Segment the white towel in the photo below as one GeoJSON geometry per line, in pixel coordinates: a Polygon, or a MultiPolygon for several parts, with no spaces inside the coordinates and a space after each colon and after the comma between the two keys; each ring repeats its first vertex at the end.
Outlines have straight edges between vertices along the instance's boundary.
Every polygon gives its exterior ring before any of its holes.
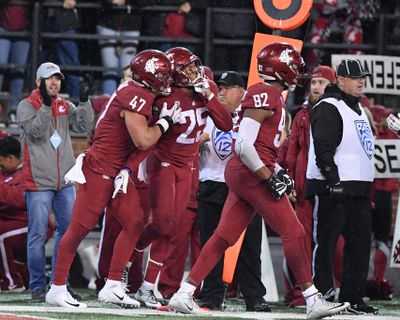
{"type": "Polygon", "coordinates": [[[64,178],[66,183],[72,182],[76,182],[82,184],[86,183],[86,180],[82,170],[83,159],[85,155],[86,154],[82,153],[77,157],[75,165],[66,173],[65,178],[64,178]]]}

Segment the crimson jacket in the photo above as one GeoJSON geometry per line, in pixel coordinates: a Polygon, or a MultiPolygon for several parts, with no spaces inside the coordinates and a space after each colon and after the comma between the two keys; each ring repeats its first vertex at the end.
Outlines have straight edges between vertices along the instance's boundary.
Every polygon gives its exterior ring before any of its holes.
{"type": "Polygon", "coordinates": [[[10,174],[8,173],[0,173],[0,221],[8,221],[12,220],[25,221],[27,222],[27,218],[26,205],[24,198],[24,192],[25,182],[24,173],[21,165],[16,171],[10,174]]]}
{"type": "Polygon", "coordinates": [[[310,107],[307,101],[305,102],[300,111],[298,111],[291,126],[291,132],[288,144],[288,150],[286,156],[286,162],[289,175],[295,180],[295,188],[297,196],[297,200],[300,204],[304,202],[305,194],[305,186],[308,157],[308,153],[310,140],[310,107]]]}

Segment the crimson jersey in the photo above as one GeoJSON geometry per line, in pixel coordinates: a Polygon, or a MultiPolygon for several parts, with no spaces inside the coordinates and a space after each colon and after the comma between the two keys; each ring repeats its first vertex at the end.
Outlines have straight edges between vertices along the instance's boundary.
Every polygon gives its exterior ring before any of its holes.
{"type": "Polygon", "coordinates": [[[199,141],[205,127],[207,116],[212,118],[218,128],[224,131],[229,131],[232,127],[232,120],[230,115],[218,101],[217,98],[218,93],[216,84],[209,79],[211,89],[214,94],[214,98],[209,101],[200,94],[191,94],[180,88],[173,88],[169,96],[160,98],[156,100],[155,105],[161,110],[166,103],[169,109],[175,104],[179,104],[182,109],[182,115],[180,123],[175,125],[166,132],[161,138],[157,144],[154,152],[158,159],[163,162],[167,162],[178,166],[193,165],[193,158],[198,155],[199,141]]]}
{"type": "Polygon", "coordinates": [[[124,118],[120,116],[121,110],[126,110],[136,112],[144,116],[148,119],[151,115],[152,106],[154,101],[154,96],[146,89],[131,81],[126,81],[116,90],[110,98],[105,109],[100,116],[96,128],[93,144],[87,152],[87,156],[92,169],[96,172],[110,176],[115,176],[125,164],[129,155],[133,152],[137,150],[126,127],[124,118]]]}
{"type": "MultiPolygon", "coordinates": [[[[274,114],[270,117],[264,120],[261,124],[259,132],[254,145],[263,163],[272,171],[276,162],[281,135],[285,127],[285,118],[284,101],[282,95],[277,89],[270,85],[265,83],[257,83],[249,88],[242,102],[241,121],[244,111],[251,108],[270,110],[274,111],[274,114]]],[[[240,159],[235,155],[236,160],[240,159]]]]}

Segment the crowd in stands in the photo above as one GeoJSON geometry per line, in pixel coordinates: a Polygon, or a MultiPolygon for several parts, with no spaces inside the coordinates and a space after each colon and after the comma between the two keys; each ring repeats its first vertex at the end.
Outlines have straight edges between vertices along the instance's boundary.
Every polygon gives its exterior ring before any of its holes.
{"type": "MultiPolygon", "coordinates": [[[[391,299],[395,288],[384,278],[389,255],[392,194],[398,190],[398,179],[373,179],[372,161],[349,128],[346,118],[363,123],[369,139],[398,139],[396,112],[361,95],[368,74],[357,60],[343,60],[336,72],[325,63],[329,52],[313,49],[301,55],[291,45],[276,43],[265,47],[258,55],[258,72],[264,82],[253,85],[246,91],[243,75],[248,71],[251,46],[215,45],[209,68],[201,63],[202,46],[195,42],[182,45],[174,38],[191,39],[204,36],[203,14],[206,7],[252,8],[250,1],[155,1],[103,0],[100,9],[80,8],[77,4],[90,1],[63,0],[59,7],[47,7],[43,14],[42,31],[63,33],[57,40],[43,38],[39,67],[35,69],[35,83],[31,94],[27,79],[29,56],[30,42],[24,38],[0,38],[8,52],[1,49],[0,62],[20,65],[0,70],[0,90],[8,89],[10,95],[3,115],[9,124],[16,124],[20,129],[19,140],[2,131],[0,137],[0,240],[7,248],[0,266],[0,291],[21,292],[29,288],[33,300],[70,308],[86,308],[79,295],[68,286],[68,274],[79,244],[105,214],[96,285],[100,300],[131,307],[163,308],[154,292],[159,274],[158,289],[164,299],[170,299],[170,308],[185,313],[205,314],[210,310],[222,310],[225,288],[222,282],[223,254],[250,222],[239,258],[236,280],[248,311],[271,312],[264,298],[265,288],[261,281],[260,243],[262,218],[282,237],[285,254],[286,305],[306,306],[308,318],[330,315],[348,308],[354,313],[377,314],[378,310],[361,300],[366,293],[371,299],[391,299]],[[318,204],[325,206],[323,211],[338,212],[346,205],[346,216],[358,211],[358,221],[371,219],[371,229],[356,230],[356,221],[339,223],[334,227],[319,225],[319,246],[325,245],[329,254],[319,253],[314,278],[310,262],[313,258],[312,210],[318,211],[318,204]],[[294,89],[306,72],[305,65],[309,70],[308,84],[301,93],[302,105],[285,109],[281,93],[287,89],[294,89]],[[359,175],[331,165],[334,157],[346,157],[346,152],[364,157],[359,175]],[[70,131],[88,136],[90,148],[74,160],[70,131]],[[46,277],[44,247],[55,232],[51,274],[46,277]],[[169,5],[177,8],[160,15],[141,9],[153,5],[169,5]],[[89,30],[98,35],[99,39],[82,41],[67,37],[89,30]],[[193,268],[187,280],[181,284],[186,258],[190,251],[193,268]],[[366,282],[370,248],[374,248],[374,275],[366,282]],[[85,65],[101,65],[106,68],[91,75],[80,70],[85,65]],[[324,141],[334,149],[330,158],[319,158],[324,141]],[[160,35],[172,41],[138,41],[137,37],[160,35]],[[341,111],[332,100],[338,98],[355,113],[341,111]],[[143,251],[151,245],[146,271],[142,271],[143,251]],[[359,147],[352,150],[339,148],[342,134],[348,143],[359,147]],[[288,63],[277,58],[276,52],[291,55],[288,63]],[[346,174],[357,182],[353,193],[346,174]],[[200,307],[193,301],[192,295],[202,298],[200,307]],[[355,81],[361,83],[356,93],[352,85],[355,81]],[[327,127],[323,120],[335,118],[327,127]],[[281,72],[292,63],[296,68],[281,72]],[[325,107],[310,112],[319,103],[325,107]],[[362,239],[355,244],[355,233],[362,239]],[[275,138],[275,127],[279,128],[279,136],[275,138]],[[375,243],[369,244],[372,232],[375,243]],[[350,271],[356,268],[357,279],[350,271]],[[306,182],[313,188],[306,190],[306,182]]],[[[312,31],[307,36],[311,43],[327,43],[336,32],[333,25],[340,23],[353,26],[342,35],[345,43],[363,44],[363,20],[372,19],[369,15],[350,16],[342,21],[343,10],[358,11],[346,1],[328,2],[315,1],[312,31]]],[[[255,15],[218,12],[213,18],[214,37],[233,39],[251,39],[258,26],[255,15]]],[[[0,7],[0,31],[30,31],[29,13],[35,2],[25,5],[10,1],[0,7]]],[[[368,13],[378,11],[378,1],[368,0],[368,13]]],[[[323,213],[318,212],[318,218],[324,222],[323,213]]]]}

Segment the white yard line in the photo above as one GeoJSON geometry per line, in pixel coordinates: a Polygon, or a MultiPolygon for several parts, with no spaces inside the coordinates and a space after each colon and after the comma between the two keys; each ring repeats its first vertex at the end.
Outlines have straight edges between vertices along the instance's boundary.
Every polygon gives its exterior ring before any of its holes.
{"type": "MultiPolygon", "coordinates": [[[[102,314],[123,315],[127,316],[142,315],[158,315],[175,317],[184,315],[171,312],[166,312],[147,309],[130,309],[108,308],[91,308],[75,310],[77,309],[69,309],[58,307],[19,306],[12,305],[14,306],[0,306],[0,312],[36,312],[47,313],[50,318],[52,313],[79,313],[102,314]]],[[[208,317],[236,317],[246,319],[268,320],[277,319],[285,319],[289,318],[298,319],[305,319],[305,314],[293,313],[268,313],[246,312],[240,312],[224,311],[226,312],[215,311],[208,317]]],[[[327,319],[340,320],[399,320],[399,316],[360,315],[351,315],[345,314],[331,317],[327,319]]]]}

